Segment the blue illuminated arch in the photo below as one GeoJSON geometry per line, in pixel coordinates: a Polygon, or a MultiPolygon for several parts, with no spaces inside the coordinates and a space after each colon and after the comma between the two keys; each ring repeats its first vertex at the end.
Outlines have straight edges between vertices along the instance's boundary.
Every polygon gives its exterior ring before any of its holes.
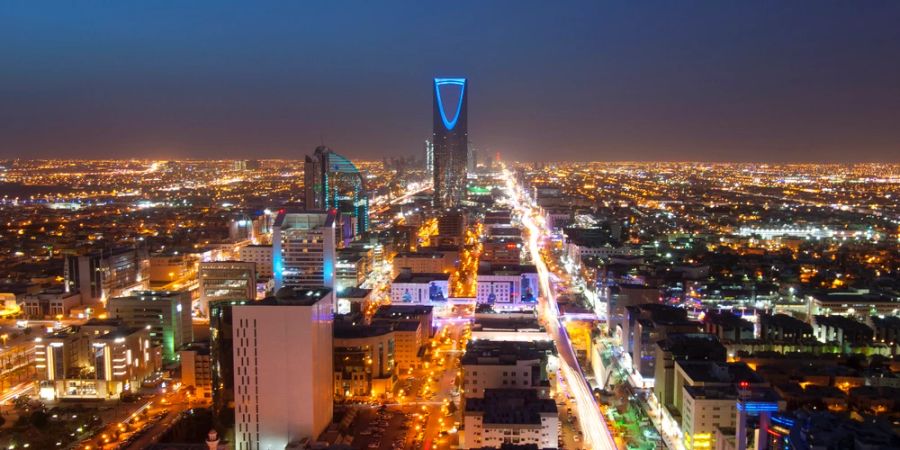
{"type": "Polygon", "coordinates": [[[464,96],[466,89],[466,84],[467,80],[464,78],[435,78],[434,80],[436,97],[440,114],[444,125],[448,131],[452,131],[455,127],[459,119],[464,96]],[[444,104],[441,98],[441,95],[439,87],[445,85],[456,85],[461,86],[461,90],[456,110],[452,121],[448,120],[447,116],[444,109],[444,104]]]}

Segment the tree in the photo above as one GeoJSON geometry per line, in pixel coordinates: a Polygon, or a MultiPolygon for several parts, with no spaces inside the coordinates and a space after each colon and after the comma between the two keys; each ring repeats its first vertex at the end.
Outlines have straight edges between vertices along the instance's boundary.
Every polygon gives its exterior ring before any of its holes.
{"type": "Polygon", "coordinates": [[[49,422],[49,417],[43,410],[37,410],[32,412],[29,418],[30,423],[37,428],[41,429],[47,426],[49,422]]]}

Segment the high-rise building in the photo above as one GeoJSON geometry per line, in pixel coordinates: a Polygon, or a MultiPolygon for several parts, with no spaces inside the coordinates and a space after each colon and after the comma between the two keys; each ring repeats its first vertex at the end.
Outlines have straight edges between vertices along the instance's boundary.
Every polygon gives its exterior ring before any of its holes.
{"type": "Polygon", "coordinates": [[[425,164],[426,174],[429,176],[433,176],[434,172],[434,147],[432,139],[426,139],[424,147],[425,151],[425,164]]]}
{"type": "Polygon", "coordinates": [[[234,345],[233,328],[234,324],[233,313],[234,306],[250,303],[249,301],[231,300],[220,300],[209,303],[210,315],[210,349],[213,410],[217,423],[229,427],[234,424],[234,403],[235,399],[234,386],[234,345]]]}
{"type": "Polygon", "coordinates": [[[336,216],[334,210],[326,213],[289,213],[283,212],[278,215],[273,228],[273,269],[276,289],[286,286],[307,288],[326,287],[334,289],[336,256],[335,220],[336,216]]]}
{"type": "Polygon", "coordinates": [[[285,287],[278,290],[275,296],[256,302],[233,306],[233,320],[235,419],[235,448],[239,450],[282,449],[305,438],[315,439],[331,424],[333,403],[333,385],[334,379],[332,353],[333,331],[333,292],[329,289],[294,289],[285,287]]]}
{"type": "Polygon", "coordinates": [[[459,205],[463,198],[466,185],[468,152],[467,109],[467,78],[434,78],[433,133],[432,137],[434,160],[434,206],[439,207],[453,207],[459,205]],[[459,92],[452,92],[455,88],[459,92]]]}
{"type": "Polygon", "coordinates": [[[313,155],[306,155],[304,169],[305,211],[310,212],[334,209],[356,221],[356,233],[365,233],[369,227],[368,206],[369,201],[364,178],[354,164],[345,157],[324,146],[316,147],[313,155]]]}
{"type": "Polygon", "coordinates": [[[210,301],[219,300],[254,300],[256,296],[256,266],[254,262],[231,261],[222,261],[220,262],[201,262],[199,266],[199,280],[200,298],[198,304],[200,311],[205,315],[209,313],[208,305],[210,301]]]}
{"type": "Polygon", "coordinates": [[[131,290],[148,288],[149,278],[149,259],[146,251],[142,249],[128,248],[118,248],[83,252],[75,255],[69,255],[65,261],[65,286],[66,292],[80,292],[82,299],[82,304],[87,305],[106,302],[110,298],[127,294],[131,290]]]}
{"type": "Polygon", "coordinates": [[[134,291],[131,296],[114,298],[109,300],[107,307],[110,317],[121,319],[126,326],[143,328],[147,327],[150,331],[150,337],[153,344],[162,346],[162,357],[165,362],[172,362],[176,360],[176,349],[193,340],[190,293],[186,291],[171,292],[167,291],[134,291]]]}

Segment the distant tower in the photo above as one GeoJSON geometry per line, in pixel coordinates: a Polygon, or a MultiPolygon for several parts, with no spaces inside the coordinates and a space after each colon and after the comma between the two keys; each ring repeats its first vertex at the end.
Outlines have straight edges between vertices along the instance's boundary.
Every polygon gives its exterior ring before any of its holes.
{"type": "Polygon", "coordinates": [[[305,209],[308,211],[320,211],[324,209],[324,181],[324,153],[329,150],[325,147],[317,147],[312,156],[305,156],[304,173],[305,209]]]}
{"type": "Polygon", "coordinates": [[[434,150],[434,206],[439,207],[454,207],[460,204],[465,190],[467,175],[468,149],[467,116],[467,78],[434,78],[433,134],[432,139],[434,150]],[[458,97],[454,96],[452,90],[458,87],[458,97]]]}
{"type": "Polygon", "coordinates": [[[424,149],[425,147],[425,164],[426,172],[428,176],[433,176],[434,172],[434,145],[430,139],[426,139],[424,149]]]}
{"type": "Polygon", "coordinates": [[[305,158],[304,172],[305,210],[309,212],[334,209],[346,215],[353,217],[356,223],[355,234],[361,234],[367,232],[369,227],[369,200],[364,177],[350,160],[325,146],[316,147],[314,154],[305,158]]]}

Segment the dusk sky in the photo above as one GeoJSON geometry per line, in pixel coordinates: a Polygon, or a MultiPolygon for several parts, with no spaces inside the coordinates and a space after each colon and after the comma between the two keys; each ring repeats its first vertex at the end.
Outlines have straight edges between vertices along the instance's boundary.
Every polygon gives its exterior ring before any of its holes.
{"type": "Polygon", "coordinates": [[[365,159],[418,154],[431,131],[432,76],[468,76],[469,137],[479,150],[525,160],[900,161],[900,1],[657,2],[525,2],[521,1],[387,2],[138,2],[58,2],[27,0],[0,4],[0,157],[128,158],[132,157],[255,158],[300,158],[322,142],[351,157],[365,159]]]}

